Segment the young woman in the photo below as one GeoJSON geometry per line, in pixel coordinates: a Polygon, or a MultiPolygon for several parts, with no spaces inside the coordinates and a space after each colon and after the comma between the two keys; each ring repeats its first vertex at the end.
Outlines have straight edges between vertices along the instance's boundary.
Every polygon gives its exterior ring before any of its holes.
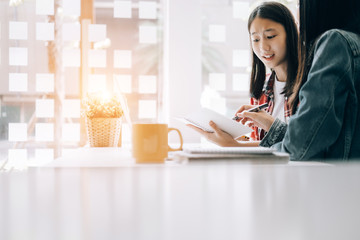
{"type": "MultiPolygon", "coordinates": [[[[266,103],[270,104],[267,110],[270,114],[286,123],[290,114],[289,107],[287,99],[291,93],[292,88],[295,80],[298,63],[297,45],[298,39],[297,27],[292,14],[285,6],[277,2],[264,2],[255,8],[250,15],[248,21],[248,28],[253,54],[252,70],[250,84],[251,104],[256,105],[266,103]],[[266,77],[266,67],[272,71],[266,77]]],[[[265,132],[254,125],[251,137],[255,141],[247,142],[238,142],[229,135],[221,131],[215,131],[215,133],[208,133],[191,125],[188,125],[203,135],[209,140],[221,146],[258,146],[259,142],[263,137],[265,132]]],[[[215,125],[210,125],[215,128],[215,125]]]]}
{"type": "MultiPolygon", "coordinates": [[[[311,159],[330,160],[337,160],[360,159],[360,15],[360,0],[327,0],[326,3],[320,0],[300,0],[299,8],[300,26],[300,38],[299,42],[300,54],[300,63],[297,77],[293,89],[293,93],[290,97],[292,112],[296,113],[291,118],[288,125],[262,111],[258,113],[241,112],[238,116],[243,117],[242,122],[252,120],[255,125],[263,127],[268,133],[261,142],[261,146],[273,146],[280,151],[289,152],[291,160],[307,160],[311,159]]],[[[239,111],[247,109],[252,106],[242,106],[239,111]]]]}

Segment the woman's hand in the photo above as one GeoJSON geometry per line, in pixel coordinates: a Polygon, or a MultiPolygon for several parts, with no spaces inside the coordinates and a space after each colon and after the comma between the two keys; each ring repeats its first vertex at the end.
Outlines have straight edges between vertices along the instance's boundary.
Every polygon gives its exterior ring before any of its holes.
{"type": "Polygon", "coordinates": [[[215,131],[213,132],[207,132],[197,127],[190,124],[187,124],[187,126],[193,129],[202,135],[207,139],[212,142],[220,146],[225,147],[238,147],[242,145],[234,139],[231,135],[218,128],[217,125],[212,121],[209,122],[210,127],[215,131]]]}
{"type": "Polygon", "coordinates": [[[267,131],[269,130],[275,120],[270,114],[262,110],[258,112],[248,112],[247,110],[254,107],[256,107],[252,105],[243,105],[237,110],[236,114],[239,118],[237,121],[241,122],[244,125],[248,125],[249,127],[256,126],[267,131]]]}

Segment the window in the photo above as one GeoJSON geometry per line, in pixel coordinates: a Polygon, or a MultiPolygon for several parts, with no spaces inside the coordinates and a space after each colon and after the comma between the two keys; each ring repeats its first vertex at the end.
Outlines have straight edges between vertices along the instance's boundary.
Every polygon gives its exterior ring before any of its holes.
{"type": "MultiPolygon", "coordinates": [[[[86,133],[80,113],[82,97],[88,92],[103,91],[122,93],[126,97],[132,121],[156,121],[161,113],[163,92],[163,78],[161,70],[162,56],[162,26],[163,22],[162,3],[158,0],[125,1],[121,0],[91,0],[87,1],[75,0],[52,0],[6,1],[2,0],[0,4],[0,72],[4,80],[0,82],[1,111],[0,126],[1,138],[0,161],[8,160],[15,162],[22,159],[29,164],[36,161],[50,161],[69,149],[86,144],[86,133]]],[[[123,130],[123,142],[130,142],[129,130],[124,123],[123,130]]]]}

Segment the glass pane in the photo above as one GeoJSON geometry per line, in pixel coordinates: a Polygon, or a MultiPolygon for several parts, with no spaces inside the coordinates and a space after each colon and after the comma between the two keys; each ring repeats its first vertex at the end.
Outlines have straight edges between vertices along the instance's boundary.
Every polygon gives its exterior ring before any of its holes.
{"type": "MultiPolygon", "coordinates": [[[[61,152],[87,144],[85,131],[80,114],[82,97],[89,92],[97,92],[122,93],[127,100],[131,118],[134,122],[141,119],[156,121],[159,117],[162,101],[159,101],[163,90],[158,84],[162,80],[161,67],[162,61],[163,3],[159,0],[144,1],[96,0],[92,2],[93,10],[81,5],[82,0],[40,0],[16,1],[0,0],[0,75],[5,76],[5,81],[0,81],[0,163],[7,160],[12,161],[14,165],[25,166],[34,164],[38,161],[45,162],[61,156],[61,152]],[[92,21],[85,20],[92,17],[92,21]]],[[[122,143],[130,143],[130,136],[128,124],[124,121],[122,143]]]]}

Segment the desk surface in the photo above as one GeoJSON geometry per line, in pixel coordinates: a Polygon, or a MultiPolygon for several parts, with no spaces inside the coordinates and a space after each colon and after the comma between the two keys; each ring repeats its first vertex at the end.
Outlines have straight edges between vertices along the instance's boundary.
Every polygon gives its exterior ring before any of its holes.
{"type": "Polygon", "coordinates": [[[249,239],[254,240],[305,239],[309,240],[330,239],[360,239],[360,165],[334,166],[298,166],[294,167],[283,165],[247,165],[235,164],[187,165],[172,166],[162,165],[142,165],[135,167],[77,168],[31,168],[24,172],[0,173],[0,239],[139,239],[170,240],[185,239],[249,239]]]}
{"type": "MultiPolygon", "coordinates": [[[[46,164],[45,167],[135,167],[142,166],[145,164],[136,164],[131,155],[131,150],[128,148],[88,148],[79,148],[66,152],[63,156],[53,161],[46,164]]],[[[214,159],[200,159],[188,161],[179,156],[177,152],[169,152],[169,159],[177,159],[175,160],[166,161],[165,164],[151,164],[149,165],[168,166],[177,166],[183,164],[203,165],[206,164],[222,164],[220,165],[229,164],[262,165],[273,165],[275,164],[297,166],[311,166],[328,165],[324,163],[312,162],[300,162],[288,161],[288,156],[273,156],[269,157],[265,155],[258,155],[252,158],[228,159],[222,159],[222,161],[214,161],[214,159]]]]}

